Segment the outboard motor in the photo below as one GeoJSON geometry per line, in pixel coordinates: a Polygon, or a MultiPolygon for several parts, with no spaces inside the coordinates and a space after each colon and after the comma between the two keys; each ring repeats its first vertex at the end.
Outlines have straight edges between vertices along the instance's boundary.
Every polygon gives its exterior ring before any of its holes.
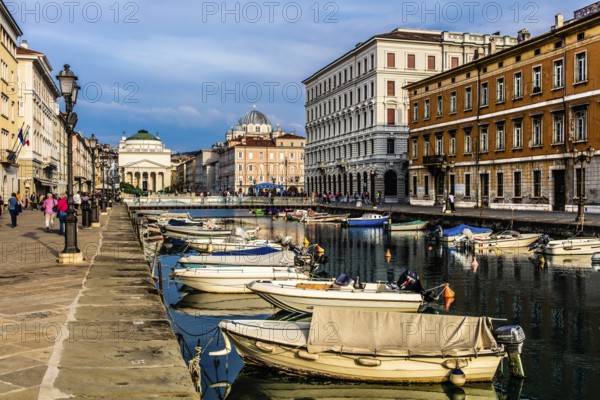
{"type": "Polygon", "coordinates": [[[492,332],[498,344],[504,345],[510,361],[509,364],[509,370],[512,375],[521,378],[525,378],[522,364],[520,356],[525,336],[523,329],[517,325],[512,325],[506,326],[499,327],[492,332]]]}
{"type": "Polygon", "coordinates": [[[423,291],[422,285],[420,281],[419,277],[416,272],[412,271],[413,270],[406,269],[400,276],[397,282],[397,286],[398,286],[400,290],[404,290],[416,293],[422,293],[423,291]]]}
{"type": "Polygon", "coordinates": [[[538,247],[542,247],[548,244],[551,239],[550,238],[547,234],[543,234],[540,238],[533,243],[528,246],[528,249],[531,250],[537,249],[538,247]]]}
{"type": "Polygon", "coordinates": [[[354,283],[354,280],[349,276],[343,273],[338,276],[339,277],[335,280],[334,284],[338,286],[346,286],[350,285],[354,283]]]}

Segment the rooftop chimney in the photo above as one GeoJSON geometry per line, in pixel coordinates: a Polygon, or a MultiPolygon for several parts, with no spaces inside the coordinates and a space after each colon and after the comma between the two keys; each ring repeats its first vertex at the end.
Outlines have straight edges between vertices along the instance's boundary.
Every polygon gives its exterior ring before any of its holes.
{"type": "Polygon", "coordinates": [[[522,29],[518,31],[517,38],[517,43],[521,43],[531,38],[531,36],[530,32],[526,29],[522,29]]]}
{"type": "Polygon", "coordinates": [[[28,41],[24,39],[21,42],[21,46],[19,46],[25,49],[28,49],[28,41]]]}
{"type": "Polygon", "coordinates": [[[557,29],[561,28],[564,24],[564,16],[560,13],[555,15],[555,24],[553,28],[553,29],[557,29]]]}
{"type": "Polygon", "coordinates": [[[494,39],[491,39],[489,43],[488,44],[488,55],[491,55],[495,53],[496,51],[496,44],[494,39]]]}

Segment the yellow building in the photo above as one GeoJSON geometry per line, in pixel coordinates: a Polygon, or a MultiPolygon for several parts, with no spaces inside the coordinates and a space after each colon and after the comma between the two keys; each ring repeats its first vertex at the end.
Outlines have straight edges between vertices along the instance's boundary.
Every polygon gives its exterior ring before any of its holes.
{"type": "Polygon", "coordinates": [[[0,193],[5,200],[11,193],[19,190],[18,168],[19,170],[18,156],[21,146],[18,136],[20,125],[17,110],[18,104],[17,75],[17,45],[18,39],[23,33],[3,2],[0,2],[0,39],[3,43],[0,47],[0,152],[0,193]]]}

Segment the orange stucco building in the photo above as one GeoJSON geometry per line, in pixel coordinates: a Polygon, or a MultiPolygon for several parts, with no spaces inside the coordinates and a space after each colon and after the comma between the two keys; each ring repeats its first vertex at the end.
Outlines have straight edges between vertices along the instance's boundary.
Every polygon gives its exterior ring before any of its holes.
{"type": "Polygon", "coordinates": [[[584,195],[586,207],[591,211],[600,203],[598,162],[595,149],[600,149],[600,70],[596,67],[600,62],[600,2],[575,12],[574,18],[566,22],[559,13],[551,30],[532,39],[526,30],[519,32],[518,45],[496,52],[492,42],[486,57],[478,57],[466,64],[406,86],[410,98],[409,171],[411,203],[421,205],[440,205],[449,193],[454,193],[458,207],[478,207],[573,211],[578,208],[581,191],[584,195]]]}

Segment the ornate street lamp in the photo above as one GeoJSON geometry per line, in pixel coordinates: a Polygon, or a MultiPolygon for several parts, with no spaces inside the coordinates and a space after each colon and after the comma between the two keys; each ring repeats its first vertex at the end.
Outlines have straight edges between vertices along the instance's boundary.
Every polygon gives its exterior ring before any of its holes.
{"type": "Polygon", "coordinates": [[[63,251],[59,256],[59,262],[64,263],[75,263],[83,261],[83,256],[77,244],[77,222],[76,211],[74,207],[73,194],[73,131],[78,119],[76,113],[72,111],[76,103],[79,87],[77,83],[77,77],[70,68],[69,64],[65,64],[63,69],[57,76],[60,86],[61,94],[65,101],[66,111],[63,118],[68,139],[67,144],[67,188],[68,204],[67,215],[65,218],[65,246],[63,251]]]}
{"type": "Polygon", "coordinates": [[[574,159],[574,165],[580,164],[580,172],[578,184],[579,184],[579,192],[578,211],[577,216],[575,221],[579,224],[583,224],[585,219],[584,215],[585,205],[585,189],[584,185],[585,181],[585,165],[591,163],[594,153],[595,149],[593,147],[589,147],[584,151],[579,151],[575,154],[574,159]]]}
{"type": "Polygon", "coordinates": [[[90,141],[92,164],[92,184],[91,207],[91,223],[95,224],[99,223],[98,207],[96,197],[96,185],[95,187],[96,180],[95,171],[98,141],[94,134],[92,134],[89,140],[90,141]]]}
{"type": "Polygon", "coordinates": [[[454,167],[454,163],[452,162],[448,163],[444,161],[441,166],[441,171],[443,172],[446,185],[445,202],[445,208],[444,213],[450,213],[452,212],[449,195],[450,195],[450,180],[449,173],[454,167]]]}

